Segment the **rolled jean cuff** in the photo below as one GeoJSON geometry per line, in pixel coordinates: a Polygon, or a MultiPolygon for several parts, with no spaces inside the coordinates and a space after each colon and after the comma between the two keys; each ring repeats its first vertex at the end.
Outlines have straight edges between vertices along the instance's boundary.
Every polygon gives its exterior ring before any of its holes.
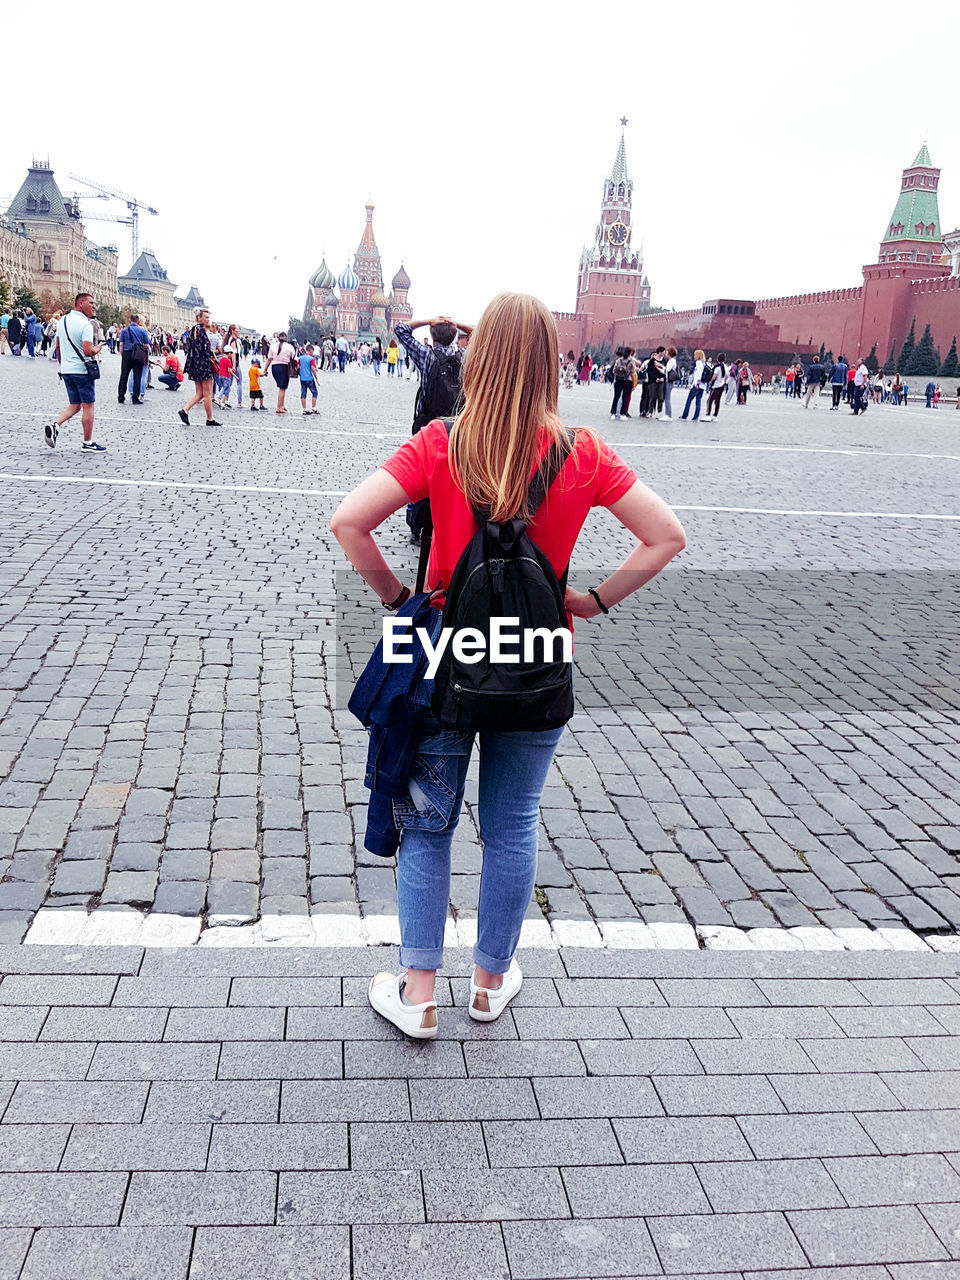
{"type": "Polygon", "coordinates": [[[425,970],[430,971],[443,969],[443,947],[435,948],[427,948],[405,947],[401,945],[399,954],[400,964],[403,969],[425,970]]]}
{"type": "Polygon", "coordinates": [[[473,952],[474,965],[493,975],[506,974],[510,967],[513,956],[506,959],[499,959],[486,954],[476,945],[473,952]]]}

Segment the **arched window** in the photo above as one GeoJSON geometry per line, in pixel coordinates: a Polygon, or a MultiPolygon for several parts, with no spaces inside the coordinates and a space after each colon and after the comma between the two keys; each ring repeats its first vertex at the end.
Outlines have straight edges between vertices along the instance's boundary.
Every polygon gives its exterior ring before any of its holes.
{"type": "Polygon", "coordinates": [[[623,183],[620,183],[618,189],[618,198],[622,200],[625,198],[625,187],[623,183]]]}

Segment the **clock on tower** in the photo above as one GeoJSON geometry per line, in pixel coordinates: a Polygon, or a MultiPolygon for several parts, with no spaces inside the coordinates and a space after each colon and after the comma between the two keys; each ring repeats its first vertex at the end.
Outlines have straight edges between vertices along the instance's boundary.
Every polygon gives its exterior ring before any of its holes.
{"type": "Polygon", "coordinates": [[[618,219],[608,227],[607,234],[607,238],[611,245],[618,247],[623,246],[626,242],[628,234],[628,227],[618,219]]]}

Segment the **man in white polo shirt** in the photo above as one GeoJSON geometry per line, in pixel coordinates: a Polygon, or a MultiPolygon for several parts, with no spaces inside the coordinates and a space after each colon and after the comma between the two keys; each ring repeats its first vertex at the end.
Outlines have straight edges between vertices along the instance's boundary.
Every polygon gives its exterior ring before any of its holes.
{"type": "Polygon", "coordinates": [[[95,379],[91,376],[88,364],[101,350],[101,344],[95,344],[92,321],[95,311],[94,298],[88,293],[80,293],[76,296],[74,309],[59,320],[56,335],[56,356],[60,363],[60,372],[68,395],[69,405],[54,422],[46,424],[43,429],[46,444],[52,448],[56,445],[59,428],[80,410],[82,417],[83,440],[81,450],[86,453],[103,453],[107,448],[93,440],[95,393],[95,379]]]}

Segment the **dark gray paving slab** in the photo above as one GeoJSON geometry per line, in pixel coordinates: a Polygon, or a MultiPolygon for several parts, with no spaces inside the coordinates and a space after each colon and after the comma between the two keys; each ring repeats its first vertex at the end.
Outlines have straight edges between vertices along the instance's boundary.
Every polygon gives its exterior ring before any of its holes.
{"type": "Polygon", "coordinates": [[[891,1155],[824,1160],[825,1167],[851,1207],[878,1205],[915,1204],[922,1202],[946,1202],[960,1200],[960,1178],[941,1154],[891,1155]]]}
{"type": "Polygon", "coordinates": [[[191,1258],[192,1232],[187,1227],[170,1227],[161,1233],[147,1227],[118,1226],[114,1227],[45,1227],[35,1233],[22,1274],[23,1280],[86,1280],[113,1280],[128,1276],[149,1276],[153,1280],[184,1280],[191,1258]]]}
{"type": "Polygon", "coordinates": [[[157,1170],[203,1169],[206,1165],[210,1136],[210,1124],[107,1124],[74,1124],[60,1168],[66,1171],[157,1170]]]}
{"type": "Polygon", "coordinates": [[[811,1263],[818,1265],[911,1262],[927,1262],[949,1259],[949,1254],[917,1208],[899,1206],[895,1207],[834,1209],[791,1212],[787,1218],[811,1263]]]}
{"type": "Polygon", "coordinates": [[[960,1151],[960,1109],[955,1110],[901,1111],[881,1114],[872,1112],[859,1112],[857,1118],[882,1154],[904,1154],[916,1152],[947,1152],[960,1151]]]}
{"type": "Polygon", "coordinates": [[[646,1225],[639,1219],[621,1220],[579,1218],[569,1223],[506,1222],[502,1225],[510,1266],[510,1274],[517,1280],[563,1280],[567,1277],[603,1277],[658,1273],[658,1263],[646,1225]]]}
{"type": "Polygon", "coordinates": [[[30,1229],[0,1228],[0,1275],[6,1280],[18,1280],[25,1257],[33,1234],[30,1229]]]}
{"type": "Polygon", "coordinates": [[[728,1117],[614,1119],[612,1123],[625,1159],[629,1163],[683,1162],[715,1160],[752,1159],[753,1152],[734,1120],[728,1117]]]}
{"type": "Polygon", "coordinates": [[[347,1128],[345,1124],[284,1122],[279,1124],[218,1124],[212,1134],[206,1168],[212,1170],[299,1170],[342,1169],[348,1166],[347,1128]]]}
{"type": "Polygon", "coordinates": [[[676,1076],[657,1076],[653,1082],[666,1114],[677,1116],[739,1115],[746,1114],[776,1114],[785,1111],[784,1105],[766,1078],[762,1075],[718,1076],[700,1077],[676,1076]]]}
{"type": "MultiPolygon", "coordinates": [[[[538,1098],[529,1079],[509,1078],[499,1080],[478,1078],[466,1080],[435,1080],[417,1079],[408,1081],[409,1103],[414,1121],[442,1121],[471,1120],[479,1116],[489,1120],[531,1120],[544,1113],[542,1098],[538,1114],[538,1098]]],[[[392,1113],[378,1118],[385,1119],[403,1119],[407,1117],[392,1113]]],[[[378,1089],[387,1082],[377,1082],[378,1089]]],[[[566,1079],[559,1082],[567,1085],[566,1079]]]]}
{"type": "Polygon", "coordinates": [[[424,1170],[422,1175],[427,1220],[437,1222],[471,1222],[525,1220],[569,1219],[571,1211],[559,1172],[556,1168],[513,1168],[489,1170],[461,1169],[455,1179],[442,1171],[424,1170]]]}
{"type": "Polygon", "coordinates": [[[926,1221],[931,1225],[946,1248],[950,1258],[960,1260],[960,1202],[947,1203],[925,1204],[920,1207],[926,1221]]]}
{"type": "Polygon", "coordinates": [[[597,1217],[623,1218],[675,1214],[679,1208],[688,1213],[710,1213],[711,1206],[691,1165],[682,1164],[575,1167],[562,1169],[563,1181],[574,1218],[597,1217]]]}
{"type": "Polygon", "coordinates": [[[31,1172],[54,1171],[58,1169],[70,1131],[70,1126],[62,1124],[49,1125],[39,1124],[28,1125],[8,1124],[0,1127],[0,1171],[13,1172],[20,1170],[31,1172]]]}
{"type": "Polygon", "coordinates": [[[738,1120],[741,1128],[757,1159],[765,1159],[877,1154],[874,1144],[854,1116],[842,1114],[820,1115],[808,1114],[781,1116],[743,1116],[738,1120]]]}
{"type": "Polygon", "coordinates": [[[697,1173],[714,1211],[720,1214],[743,1212],[817,1208],[844,1207],[845,1201],[821,1161],[808,1159],[780,1160],[760,1160],[753,1161],[723,1162],[697,1164],[697,1173]]]}
{"type": "Polygon", "coordinates": [[[145,1122],[226,1123],[265,1123],[277,1120],[280,1104],[280,1082],[276,1080],[238,1081],[205,1080],[196,1082],[155,1081],[151,1084],[144,1117],[145,1122]]]}
{"type": "Polygon", "coordinates": [[[0,1174],[0,1226],[115,1226],[119,1220],[127,1185],[127,1175],[122,1173],[26,1173],[22,1172],[0,1174]]]}
{"type": "Polygon", "coordinates": [[[327,1280],[350,1280],[350,1242],[347,1228],[295,1226],[247,1227],[201,1227],[197,1230],[190,1266],[190,1280],[313,1280],[320,1274],[327,1280]]]}
{"type": "Polygon", "coordinates": [[[769,1269],[802,1266],[807,1260],[783,1214],[758,1212],[668,1217],[650,1220],[649,1226],[661,1263],[667,1273],[711,1272],[741,1268],[762,1268],[769,1269]]]}
{"type": "Polygon", "coordinates": [[[353,1231],[353,1280],[446,1280],[462,1268],[464,1259],[468,1257],[477,1280],[511,1280],[500,1228],[494,1224],[454,1224],[445,1223],[414,1226],[396,1225],[359,1225],[353,1231]]]}
{"type": "Polygon", "coordinates": [[[261,1172],[136,1172],[131,1175],[129,1190],[123,1208],[123,1223],[164,1227],[173,1224],[196,1225],[243,1225],[272,1224],[275,1218],[277,1174],[261,1172]]]}
{"type": "MultiPolygon", "coordinates": [[[[545,1119],[660,1116],[664,1109],[657,1091],[650,1080],[644,1077],[606,1077],[585,1078],[537,1077],[532,1082],[540,1115],[545,1119]]],[[[508,1081],[496,1083],[495,1089],[501,1089],[508,1081]]],[[[411,1083],[411,1092],[417,1085],[411,1083]]]]}
{"type": "Polygon", "coordinates": [[[488,1167],[488,1162],[481,1126],[478,1122],[451,1122],[435,1121],[430,1124],[395,1122],[387,1123],[373,1122],[351,1124],[350,1166],[357,1169],[488,1167]]]}
{"type": "Polygon", "coordinates": [[[502,1168],[575,1164],[616,1164],[623,1160],[609,1119],[563,1119],[558,1120],[508,1121],[484,1121],[483,1128],[489,1162],[492,1168],[502,1168]]]}
{"type": "MultiPolygon", "coordinates": [[[[410,1101],[417,1081],[379,1079],[375,1080],[284,1080],[282,1087],[279,1118],[284,1122],[410,1121],[410,1101]]],[[[280,1090],[278,1085],[266,1084],[275,1117],[276,1103],[273,1089],[280,1090]]],[[[476,1106],[468,1101],[465,1107],[467,1114],[464,1118],[472,1118],[476,1106]]],[[[431,1082],[429,1098],[433,1091],[445,1088],[444,1082],[431,1082]]],[[[451,1089],[454,1094],[467,1086],[461,1080],[451,1089]]],[[[223,1087],[240,1089],[246,1087],[238,1084],[223,1087]]],[[[457,1117],[441,1116],[436,1118],[452,1119],[457,1117]]]]}
{"type": "MultiPolygon", "coordinates": [[[[420,1172],[412,1169],[376,1171],[354,1170],[347,1172],[280,1172],[277,1219],[279,1224],[341,1224],[349,1226],[367,1223],[415,1223],[424,1221],[424,1208],[420,1172]]],[[[469,1177],[469,1171],[463,1170],[457,1178],[469,1177]]],[[[442,1178],[447,1182],[450,1176],[443,1173],[442,1178]]]]}

